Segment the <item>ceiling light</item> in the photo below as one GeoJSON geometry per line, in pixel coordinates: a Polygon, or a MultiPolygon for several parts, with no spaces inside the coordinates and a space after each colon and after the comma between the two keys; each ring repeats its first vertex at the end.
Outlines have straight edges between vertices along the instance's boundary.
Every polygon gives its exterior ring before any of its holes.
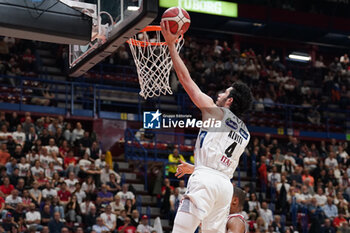
{"type": "Polygon", "coordinates": [[[128,5],[127,10],[131,11],[135,11],[139,10],[139,7],[137,6],[129,6],[128,5]]]}
{"type": "Polygon", "coordinates": [[[309,54],[305,53],[298,52],[294,52],[288,55],[289,60],[300,62],[307,62],[311,61],[311,56],[309,54]]]}

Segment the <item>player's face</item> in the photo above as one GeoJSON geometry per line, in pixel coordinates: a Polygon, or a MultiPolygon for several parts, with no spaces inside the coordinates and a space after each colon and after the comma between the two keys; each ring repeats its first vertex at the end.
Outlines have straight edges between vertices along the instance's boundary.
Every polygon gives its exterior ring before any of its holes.
{"type": "Polygon", "coordinates": [[[220,107],[224,107],[225,106],[228,99],[228,97],[230,93],[230,92],[232,89],[232,87],[230,87],[226,89],[225,92],[220,93],[219,92],[218,97],[216,101],[216,105],[220,107]]]}

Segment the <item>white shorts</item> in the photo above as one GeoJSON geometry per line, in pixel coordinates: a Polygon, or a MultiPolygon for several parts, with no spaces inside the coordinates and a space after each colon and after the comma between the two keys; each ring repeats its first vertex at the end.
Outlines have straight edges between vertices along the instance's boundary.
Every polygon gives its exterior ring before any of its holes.
{"type": "Polygon", "coordinates": [[[190,199],[190,201],[183,201],[179,207],[179,211],[191,213],[192,214],[202,221],[202,231],[206,231],[222,233],[226,233],[226,224],[233,193],[233,186],[229,179],[225,174],[213,169],[204,167],[196,168],[196,169],[189,179],[187,191],[184,197],[190,199]]]}

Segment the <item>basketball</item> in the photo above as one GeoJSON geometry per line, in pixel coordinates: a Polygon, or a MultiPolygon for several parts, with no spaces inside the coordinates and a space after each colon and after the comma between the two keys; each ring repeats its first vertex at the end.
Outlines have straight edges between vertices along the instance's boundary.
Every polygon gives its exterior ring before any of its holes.
{"type": "Polygon", "coordinates": [[[184,34],[188,29],[190,25],[191,19],[190,21],[190,17],[187,11],[179,7],[171,7],[164,12],[162,16],[162,21],[168,21],[171,33],[175,34],[179,32],[182,29],[184,34]]]}

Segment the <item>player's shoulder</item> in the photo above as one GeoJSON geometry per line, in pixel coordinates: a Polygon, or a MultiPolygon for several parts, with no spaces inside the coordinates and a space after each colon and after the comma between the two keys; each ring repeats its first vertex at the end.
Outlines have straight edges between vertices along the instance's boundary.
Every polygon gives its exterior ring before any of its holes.
{"type": "Polygon", "coordinates": [[[229,109],[227,108],[221,108],[224,110],[225,114],[225,121],[228,118],[237,124],[238,124],[238,126],[247,130],[247,128],[243,120],[242,120],[234,113],[229,109]]]}
{"type": "Polygon", "coordinates": [[[227,231],[228,233],[239,232],[243,233],[247,232],[247,225],[245,220],[243,216],[238,214],[233,214],[229,216],[227,223],[227,231]]]}
{"type": "Polygon", "coordinates": [[[228,220],[233,219],[239,219],[245,222],[246,221],[243,215],[238,213],[234,213],[236,214],[231,214],[228,216],[228,220]]]}

